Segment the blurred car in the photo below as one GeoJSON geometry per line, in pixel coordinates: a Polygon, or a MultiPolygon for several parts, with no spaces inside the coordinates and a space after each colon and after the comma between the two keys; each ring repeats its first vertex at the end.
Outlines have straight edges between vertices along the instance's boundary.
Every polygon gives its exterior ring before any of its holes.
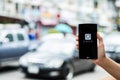
{"type": "Polygon", "coordinates": [[[19,58],[23,55],[30,50],[33,50],[34,49],[39,45],[39,41],[36,40],[30,41],[28,37],[28,32],[27,34],[26,30],[22,29],[16,29],[18,30],[14,29],[9,29],[11,30],[5,29],[7,30],[0,30],[0,67],[3,67],[3,65],[8,65],[15,61],[16,62],[18,63],[19,58]]]}
{"type": "Polygon", "coordinates": [[[83,71],[94,71],[95,65],[91,61],[87,60],[80,60],[78,56],[79,52],[76,48],[75,46],[75,42],[73,40],[69,39],[64,39],[66,38],[60,39],[55,39],[55,38],[46,41],[39,46],[35,51],[28,52],[28,53],[21,57],[19,61],[21,70],[26,74],[24,75],[31,77],[36,76],[44,78],[49,78],[47,79],[54,78],[61,79],[70,80],[72,79],[74,74],[83,71]]]}
{"type": "Polygon", "coordinates": [[[9,61],[14,61],[18,60],[20,56],[21,56],[27,52],[28,52],[29,46],[29,39],[27,33],[22,29],[18,29],[20,30],[15,31],[17,30],[0,30],[0,64],[4,64],[2,63],[9,61]]]}
{"type": "Polygon", "coordinates": [[[104,36],[105,49],[107,56],[108,56],[117,62],[120,62],[120,34],[119,36],[120,32],[113,32],[108,35],[104,36]]]}

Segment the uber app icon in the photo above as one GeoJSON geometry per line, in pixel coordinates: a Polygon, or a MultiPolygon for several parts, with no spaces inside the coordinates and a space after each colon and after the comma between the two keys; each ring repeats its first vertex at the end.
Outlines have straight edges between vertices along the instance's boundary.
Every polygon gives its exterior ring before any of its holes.
{"type": "Polygon", "coordinates": [[[91,40],[91,34],[87,33],[85,35],[85,40],[91,40]]]}

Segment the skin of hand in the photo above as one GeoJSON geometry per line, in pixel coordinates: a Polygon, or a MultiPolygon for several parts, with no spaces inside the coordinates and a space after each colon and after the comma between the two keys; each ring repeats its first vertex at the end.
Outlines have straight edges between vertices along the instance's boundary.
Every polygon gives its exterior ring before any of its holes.
{"type": "MultiPolygon", "coordinates": [[[[100,37],[100,33],[97,33],[98,44],[97,48],[98,46],[98,59],[94,59],[92,60],[95,64],[99,64],[99,62],[101,62],[106,58],[104,46],[103,40],[101,36],[100,37]]],[[[78,41],[79,41],[78,35],[76,38],[76,45],[77,49],[79,49],[79,45],[80,46],[78,41]]]]}
{"type": "MultiPolygon", "coordinates": [[[[106,58],[105,51],[103,40],[103,39],[100,34],[101,33],[97,33],[97,38],[98,42],[97,46],[98,44],[97,48],[98,46],[98,59],[92,59],[92,62],[100,66],[104,69],[116,79],[113,80],[120,80],[120,64],[117,63],[111,59],[107,57],[106,58]]],[[[76,38],[76,46],[79,50],[79,46],[80,46],[78,41],[79,41],[78,35],[76,38]]]]}
{"type": "Polygon", "coordinates": [[[100,64],[98,63],[104,61],[105,57],[106,58],[104,45],[103,40],[103,39],[100,34],[101,33],[97,33],[98,44],[97,48],[98,46],[98,59],[94,60],[91,60],[96,64],[100,64]]]}

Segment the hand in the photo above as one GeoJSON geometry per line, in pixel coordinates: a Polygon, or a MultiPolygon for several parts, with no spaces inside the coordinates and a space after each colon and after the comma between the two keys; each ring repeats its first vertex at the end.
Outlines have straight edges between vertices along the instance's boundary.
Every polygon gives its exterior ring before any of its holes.
{"type": "Polygon", "coordinates": [[[100,64],[98,63],[103,62],[106,57],[105,53],[104,42],[103,44],[103,39],[100,34],[101,33],[97,33],[98,45],[98,59],[94,60],[91,60],[96,64],[100,64]]]}
{"type": "MultiPolygon", "coordinates": [[[[97,33],[98,45],[98,59],[92,59],[92,60],[95,64],[99,64],[101,62],[106,58],[104,46],[103,39],[100,34],[101,33],[97,33]]],[[[79,49],[79,45],[81,44],[78,43],[79,39],[77,35],[76,40],[76,45],[77,49],[79,49]]]]}

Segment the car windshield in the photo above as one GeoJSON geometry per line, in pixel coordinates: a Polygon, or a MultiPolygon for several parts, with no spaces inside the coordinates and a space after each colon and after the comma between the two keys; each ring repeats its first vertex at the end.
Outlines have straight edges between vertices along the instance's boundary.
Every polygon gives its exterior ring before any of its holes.
{"type": "Polygon", "coordinates": [[[40,51],[45,52],[45,51],[57,54],[62,54],[60,53],[66,54],[70,54],[74,51],[75,45],[74,43],[70,42],[56,41],[52,41],[54,42],[47,42],[43,43],[40,47],[38,47],[37,51],[42,52],[40,51]]]}

